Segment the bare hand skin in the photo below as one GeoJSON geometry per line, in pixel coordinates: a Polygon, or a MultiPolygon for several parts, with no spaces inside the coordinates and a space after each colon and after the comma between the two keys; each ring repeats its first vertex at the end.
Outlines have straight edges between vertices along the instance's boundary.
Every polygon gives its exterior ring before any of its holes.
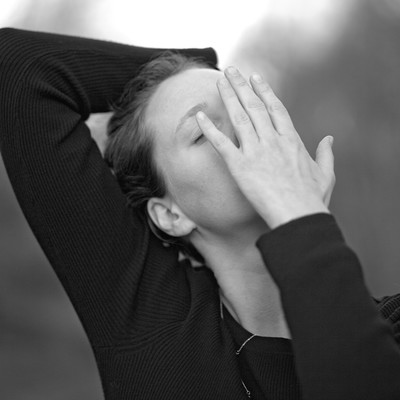
{"type": "Polygon", "coordinates": [[[318,145],[315,161],[311,158],[294,127],[288,112],[267,83],[258,75],[253,75],[250,81],[251,87],[237,69],[230,67],[224,71],[226,77],[218,81],[218,89],[236,132],[239,148],[226,135],[219,131],[205,114],[200,112],[196,115],[197,121],[205,136],[223,159],[242,192],[260,215],[272,229],[291,220],[307,215],[320,212],[329,213],[328,206],[335,181],[332,147],[333,137],[327,136],[318,145]]]}

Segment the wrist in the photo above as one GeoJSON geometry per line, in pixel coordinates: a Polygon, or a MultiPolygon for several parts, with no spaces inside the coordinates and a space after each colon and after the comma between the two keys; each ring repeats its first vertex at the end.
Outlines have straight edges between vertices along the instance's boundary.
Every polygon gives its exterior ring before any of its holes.
{"type": "Polygon", "coordinates": [[[278,209],[274,210],[274,213],[267,216],[263,217],[266,222],[271,229],[274,229],[291,221],[297,219],[310,215],[320,213],[325,213],[330,214],[330,212],[326,205],[322,202],[316,202],[314,203],[307,203],[291,205],[283,205],[278,209]]]}

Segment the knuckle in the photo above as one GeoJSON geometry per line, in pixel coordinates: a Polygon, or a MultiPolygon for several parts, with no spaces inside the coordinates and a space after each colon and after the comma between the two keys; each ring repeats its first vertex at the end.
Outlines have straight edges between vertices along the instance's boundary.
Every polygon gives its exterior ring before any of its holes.
{"type": "Polygon", "coordinates": [[[263,102],[259,100],[255,99],[256,100],[252,100],[247,103],[246,108],[249,109],[258,111],[259,110],[265,110],[265,106],[263,102]]]}
{"type": "Polygon", "coordinates": [[[218,88],[222,96],[227,97],[231,97],[235,96],[235,92],[227,79],[220,79],[218,82],[218,88]]]}
{"type": "Polygon", "coordinates": [[[242,112],[235,114],[233,118],[233,123],[236,125],[244,125],[249,123],[250,121],[249,117],[245,112],[242,112]]]}
{"type": "Polygon", "coordinates": [[[223,97],[228,99],[237,98],[237,96],[234,90],[231,86],[227,87],[224,87],[222,93],[222,95],[223,97]]]}
{"type": "Polygon", "coordinates": [[[261,84],[260,84],[258,88],[259,92],[263,94],[268,94],[272,92],[272,90],[269,84],[265,82],[261,84]]]}
{"type": "Polygon", "coordinates": [[[242,78],[237,78],[239,79],[235,80],[235,85],[239,87],[248,87],[248,83],[242,78]]]}
{"type": "Polygon", "coordinates": [[[287,111],[284,105],[278,100],[273,100],[272,102],[268,104],[268,111],[272,113],[287,113],[287,111]]]}

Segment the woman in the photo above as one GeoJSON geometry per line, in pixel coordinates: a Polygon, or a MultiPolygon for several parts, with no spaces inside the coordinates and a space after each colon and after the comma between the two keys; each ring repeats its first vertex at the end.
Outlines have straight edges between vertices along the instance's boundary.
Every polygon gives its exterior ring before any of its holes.
{"type": "Polygon", "coordinates": [[[151,88],[143,111],[128,108],[146,86],[129,81],[145,63],[161,50],[138,48],[99,41],[15,30],[1,30],[1,150],[8,174],[27,220],[72,301],[93,347],[106,399],[342,399],[396,399],[400,397],[399,298],[395,296],[375,304],[365,287],[357,258],[347,246],[327,207],[334,180],[330,137],[321,141],[316,163],[308,156],[285,110],[267,85],[253,77],[249,87],[238,71],[217,72],[215,53],[210,49],[185,51],[188,55],[201,56],[212,65],[191,59],[151,88]],[[84,122],[91,113],[108,111],[128,83],[111,123],[106,158],[115,175],[108,169],[84,122]],[[146,190],[150,184],[132,155],[135,148],[134,117],[140,114],[138,122],[148,154],[145,171],[152,171],[164,185],[164,190],[146,190]],[[204,261],[203,267],[193,268],[189,258],[179,261],[179,249],[204,261]],[[158,236],[160,231],[186,246],[164,246],[158,236]],[[132,187],[141,186],[142,200],[132,187]]]}

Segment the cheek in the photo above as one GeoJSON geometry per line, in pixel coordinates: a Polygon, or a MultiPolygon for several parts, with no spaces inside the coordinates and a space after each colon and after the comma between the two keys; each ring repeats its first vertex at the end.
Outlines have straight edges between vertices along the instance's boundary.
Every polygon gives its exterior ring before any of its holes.
{"type": "Polygon", "coordinates": [[[188,217],[203,227],[213,228],[217,224],[225,224],[232,221],[233,217],[239,218],[242,213],[248,211],[249,204],[240,191],[238,187],[228,171],[224,162],[210,146],[210,144],[204,144],[192,152],[188,152],[177,157],[170,165],[168,169],[170,188],[171,193],[182,210],[188,217]]]}

